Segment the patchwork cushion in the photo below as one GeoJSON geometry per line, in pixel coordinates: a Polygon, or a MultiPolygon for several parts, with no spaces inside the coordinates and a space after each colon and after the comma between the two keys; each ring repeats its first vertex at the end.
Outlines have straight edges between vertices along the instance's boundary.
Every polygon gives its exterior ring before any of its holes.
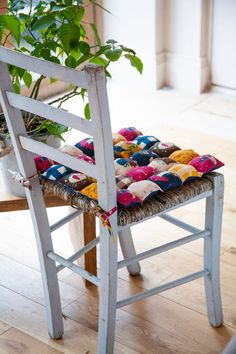
{"type": "Polygon", "coordinates": [[[181,163],[182,164],[187,164],[195,157],[199,156],[200,155],[193,150],[189,149],[190,150],[179,150],[172,153],[169,157],[177,162],[181,163]]]}
{"type": "Polygon", "coordinates": [[[150,162],[148,166],[152,167],[157,171],[165,171],[176,163],[175,161],[167,157],[162,157],[164,158],[157,158],[150,162]]]}
{"type": "Polygon", "coordinates": [[[59,180],[60,182],[60,183],[64,184],[77,191],[80,191],[95,181],[94,179],[82,173],[73,173],[68,175],[67,175],[59,180]]]}
{"type": "Polygon", "coordinates": [[[202,173],[198,172],[194,167],[190,165],[181,164],[177,164],[173,166],[167,171],[175,173],[179,176],[182,181],[182,182],[186,182],[189,179],[191,179],[195,177],[201,177],[202,175],[202,173]]]}
{"type": "Polygon", "coordinates": [[[56,164],[58,165],[53,165],[46,170],[42,175],[44,178],[52,180],[58,180],[67,175],[75,171],[73,171],[73,170],[68,167],[65,166],[60,164],[56,164]]]}
{"type": "Polygon", "coordinates": [[[126,128],[123,128],[117,132],[124,137],[128,141],[133,141],[137,136],[142,135],[142,133],[134,127],[130,127],[126,128]]]}
{"type": "Polygon", "coordinates": [[[127,141],[127,142],[122,141],[114,145],[114,153],[116,158],[122,157],[124,158],[128,158],[132,155],[137,151],[141,150],[140,147],[131,141],[127,141]]]}
{"type": "Polygon", "coordinates": [[[75,157],[79,155],[82,155],[83,153],[84,152],[75,146],[66,144],[66,145],[63,146],[59,148],[59,150],[70,155],[75,157]]]}
{"type": "Polygon", "coordinates": [[[53,162],[53,161],[45,157],[38,155],[34,157],[34,159],[37,171],[40,173],[44,173],[48,168],[52,166],[53,162]]]}
{"type": "Polygon", "coordinates": [[[163,191],[171,189],[178,187],[182,185],[182,181],[178,175],[174,173],[166,171],[158,173],[156,173],[147,179],[157,184],[163,191]]]}
{"type": "Polygon", "coordinates": [[[91,157],[84,154],[80,155],[79,154],[76,158],[87,162],[91,164],[95,164],[95,160],[91,157]]]}
{"type": "Polygon", "coordinates": [[[133,154],[131,157],[132,160],[136,161],[139,166],[145,166],[147,165],[156,158],[158,157],[158,155],[150,151],[146,150],[141,150],[143,151],[139,151],[133,154]]]}
{"type": "Polygon", "coordinates": [[[131,207],[136,205],[140,203],[141,203],[141,199],[136,196],[130,191],[126,189],[118,189],[117,192],[117,201],[120,206],[125,207],[131,207]]]}
{"type": "Polygon", "coordinates": [[[128,188],[130,184],[134,182],[134,180],[132,178],[120,175],[116,177],[116,185],[118,189],[124,189],[128,188]]]}
{"type": "Polygon", "coordinates": [[[150,149],[150,151],[152,151],[158,155],[160,157],[169,157],[174,151],[179,150],[181,149],[174,144],[175,143],[167,142],[156,142],[150,149]]]}
{"type": "Polygon", "coordinates": [[[75,148],[76,147],[82,151],[85,155],[92,157],[94,156],[94,147],[93,138],[86,138],[75,144],[75,148]]]}
{"type": "Polygon", "coordinates": [[[136,139],[135,138],[133,142],[138,145],[141,149],[146,150],[148,149],[156,143],[161,141],[158,140],[158,139],[153,136],[147,135],[140,135],[136,139]]]}
{"type": "Polygon", "coordinates": [[[81,194],[88,196],[88,197],[93,199],[98,200],[98,192],[97,183],[93,182],[95,183],[92,183],[80,191],[81,194]]]}
{"type": "Polygon", "coordinates": [[[150,176],[155,173],[155,171],[152,167],[148,166],[139,166],[132,169],[132,170],[126,173],[126,176],[133,178],[135,181],[139,181],[147,179],[150,176]]]}
{"type": "Polygon", "coordinates": [[[115,175],[117,176],[122,175],[126,175],[127,172],[133,169],[133,168],[137,166],[137,162],[129,158],[119,158],[114,161],[115,167],[115,175]]]}
{"type": "Polygon", "coordinates": [[[113,145],[114,145],[120,142],[121,141],[126,141],[126,138],[121,135],[122,134],[116,133],[112,133],[112,135],[113,145]]]}
{"type": "Polygon", "coordinates": [[[195,167],[198,172],[207,173],[224,166],[224,164],[220,161],[214,157],[210,155],[204,155],[196,157],[189,162],[189,165],[195,167]]]}
{"type": "Polygon", "coordinates": [[[128,188],[128,191],[132,193],[137,197],[143,202],[157,194],[157,192],[162,191],[162,189],[157,185],[153,182],[148,180],[143,180],[141,181],[135,182],[131,184],[128,188]]]}

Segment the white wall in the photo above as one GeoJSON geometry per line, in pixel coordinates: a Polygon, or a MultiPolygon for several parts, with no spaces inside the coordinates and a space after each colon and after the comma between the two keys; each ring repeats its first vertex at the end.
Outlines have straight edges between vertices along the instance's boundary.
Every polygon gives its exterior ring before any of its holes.
{"type": "Polygon", "coordinates": [[[146,87],[155,89],[156,85],[156,70],[155,47],[155,0],[142,1],[140,0],[103,0],[103,6],[113,14],[111,15],[104,13],[103,19],[104,31],[104,39],[106,40],[110,38],[116,39],[122,44],[135,50],[137,54],[142,60],[144,64],[144,70],[142,76],[132,68],[130,68],[130,64],[124,59],[120,62],[112,64],[112,69],[113,81],[124,85],[137,87],[139,85],[146,87]]]}

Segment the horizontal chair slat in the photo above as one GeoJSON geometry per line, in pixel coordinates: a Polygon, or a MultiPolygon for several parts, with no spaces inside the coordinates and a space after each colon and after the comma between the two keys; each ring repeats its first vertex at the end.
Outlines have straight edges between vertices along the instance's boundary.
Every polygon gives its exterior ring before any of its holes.
{"type": "Polygon", "coordinates": [[[52,77],[56,79],[64,81],[86,89],[88,87],[86,78],[84,72],[79,71],[57,64],[44,60],[34,57],[29,56],[1,46],[0,49],[0,61],[37,73],[43,75],[47,77],[52,77]]]}
{"type": "Polygon", "coordinates": [[[10,92],[6,92],[7,97],[10,105],[14,107],[31,113],[36,114],[42,117],[64,125],[70,127],[88,134],[92,136],[92,126],[91,122],[85,119],[71,113],[69,113],[61,109],[56,108],[42,102],[17,94],[10,92]]]}
{"type": "Polygon", "coordinates": [[[19,138],[22,148],[28,151],[47,157],[76,171],[82,172],[94,178],[97,178],[97,170],[96,165],[93,165],[85,161],[77,159],[65,153],[46,144],[37,141],[27,137],[19,136],[19,138]]]}

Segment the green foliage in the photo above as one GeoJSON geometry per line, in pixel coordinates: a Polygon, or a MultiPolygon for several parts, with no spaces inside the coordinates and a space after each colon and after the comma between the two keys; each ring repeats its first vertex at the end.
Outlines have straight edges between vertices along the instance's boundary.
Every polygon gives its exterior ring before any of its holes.
{"type": "MultiPolygon", "coordinates": [[[[36,6],[33,6],[32,0],[8,0],[8,12],[0,17],[0,39],[5,46],[8,37],[12,36],[14,40],[13,43],[16,50],[36,57],[56,63],[60,63],[72,68],[75,68],[87,62],[94,63],[103,66],[107,78],[111,77],[108,68],[111,62],[115,62],[123,58],[128,60],[132,67],[142,73],[143,65],[133,49],[123,46],[113,39],[109,39],[106,43],[102,43],[100,36],[94,23],[89,24],[94,35],[95,45],[91,46],[88,42],[87,37],[87,24],[83,21],[85,10],[84,0],[58,0],[46,1],[42,0],[38,1],[36,6]]],[[[31,97],[36,99],[38,95],[40,86],[44,77],[40,76],[32,85],[32,77],[31,73],[13,66],[9,66],[14,88],[18,94],[22,83],[29,87],[33,86],[31,97]]],[[[40,131],[45,130],[50,134],[61,137],[66,128],[46,120],[39,128],[40,131]]],[[[71,92],[57,100],[59,107],[68,99],[76,95],[80,95],[86,102],[86,90],[75,87],[70,87],[71,92]]],[[[86,119],[90,119],[90,113],[89,104],[85,102],[84,112],[86,119]]],[[[94,0],[90,0],[85,6],[97,6],[102,7],[94,0]]],[[[50,78],[51,85],[56,81],[52,78],[50,78]]]]}

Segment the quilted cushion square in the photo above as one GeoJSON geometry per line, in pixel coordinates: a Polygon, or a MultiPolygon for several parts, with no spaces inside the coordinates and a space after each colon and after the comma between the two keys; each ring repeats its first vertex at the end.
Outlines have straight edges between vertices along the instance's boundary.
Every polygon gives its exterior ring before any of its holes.
{"type": "Polygon", "coordinates": [[[117,132],[124,137],[127,141],[133,141],[137,136],[142,135],[142,133],[134,127],[130,127],[126,128],[123,128],[117,132]]]}
{"type": "Polygon", "coordinates": [[[148,149],[156,143],[161,141],[158,140],[158,139],[153,136],[147,135],[141,135],[134,139],[133,142],[138,145],[141,149],[146,150],[148,149]]]}
{"type": "Polygon", "coordinates": [[[94,179],[82,173],[73,173],[68,175],[67,175],[59,180],[60,183],[64,184],[77,191],[79,191],[83,189],[95,181],[94,179]]]}
{"type": "Polygon", "coordinates": [[[152,167],[148,166],[140,166],[133,168],[133,169],[126,173],[126,176],[133,178],[135,181],[139,181],[147,179],[150,176],[155,173],[155,171],[152,167]]]}
{"type": "Polygon", "coordinates": [[[169,157],[174,151],[179,150],[181,149],[174,144],[175,143],[169,142],[158,142],[154,144],[149,150],[154,152],[155,153],[160,157],[169,157]]]}
{"type": "Polygon", "coordinates": [[[176,151],[172,153],[169,157],[179,163],[183,164],[187,164],[195,157],[199,156],[200,155],[193,150],[192,149],[184,150],[181,149],[181,150],[176,151]]]}
{"type": "Polygon", "coordinates": [[[115,175],[117,176],[122,175],[126,175],[126,173],[133,169],[133,168],[137,166],[137,162],[129,158],[119,158],[114,161],[115,167],[115,175]]]}
{"type": "Polygon", "coordinates": [[[141,203],[141,199],[133,194],[132,192],[126,189],[117,189],[117,200],[118,204],[122,206],[123,207],[131,207],[136,205],[140,203],[141,203]]]}
{"type": "Polygon", "coordinates": [[[140,166],[146,166],[152,161],[156,158],[158,157],[158,155],[150,151],[146,150],[141,150],[143,151],[139,151],[133,154],[131,157],[132,160],[136,161],[136,163],[140,166]]]}
{"type": "Polygon", "coordinates": [[[42,175],[45,178],[51,180],[58,180],[63,177],[75,171],[73,171],[73,170],[68,167],[65,166],[60,164],[56,164],[58,165],[53,165],[46,170],[42,175]]]}
{"type": "Polygon", "coordinates": [[[93,138],[86,138],[75,144],[75,148],[76,147],[82,151],[85,155],[92,157],[94,156],[94,145],[93,138]]]}
{"type": "Polygon", "coordinates": [[[124,176],[120,175],[122,176],[117,176],[116,179],[116,184],[117,188],[121,189],[125,189],[129,187],[130,184],[134,182],[135,181],[131,178],[124,176]]]}
{"type": "Polygon", "coordinates": [[[184,164],[177,164],[173,166],[167,171],[172,172],[178,175],[182,181],[182,182],[186,182],[186,181],[191,179],[195,177],[201,177],[202,175],[202,173],[198,172],[193,166],[184,164]]]}
{"type": "Polygon", "coordinates": [[[66,145],[63,146],[59,148],[59,150],[70,155],[75,157],[79,155],[82,155],[83,153],[84,152],[75,146],[66,144],[66,145]]]}
{"type": "Polygon", "coordinates": [[[126,141],[126,138],[121,135],[122,134],[116,133],[112,133],[112,137],[113,145],[114,145],[120,142],[121,141],[126,141]]]}
{"type": "Polygon", "coordinates": [[[208,155],[203,155],[196,157],[189,162],[189,166],[190,165],[196,168],[197,171],[203,173],[208,173],[223,166],[224,166],[224,164],[213,156],[206,154],[208,155]]]}
{"type": "Polygon", "coordinates": [[[178,175],[174,173],[166,171],[158,173],[156,173],[147,179],[157,184],[163,191],[178,187],[182,185],[182,181],[178,175]]]}
{"type": "Polygon", "coordinates": [[[162,191],[162,189],[157,185],[153,182],[148,180],[143,180],[141,181],[135,182],[131,184],[128,188],[128,191],[132,193],[137,197],[143,202],[157,194],[157,192],[162,191]]]}
{"type": "Polygon", "coordinates": [[[40,173],[43,173],[49,168],[53,165],[53,161],[45,157],[38,155],[37,154],[34,158],[35,163],[37,171],[40,173]]]}
{"type": "Polygon", "coordinates": [[[114,154],[116,158],[122,157],[124,158],[128,158],[132,155],[137,151],[141,150],[139,146],[131,141],[127,141],[127,142],[122,141],[113,146],[114,150],[114,154]]]}
{"type": "Polygon", "coordinates": [[[96,184],[95,182],[90,184],[79,192],[82,194],[88,196],[88,197],[93,199],[98,200],[98,193],[97,182],[96,184]]]}
{"type": "Polygon", "coordinates": [[[165,171],[173,165],[177,163],[173,160],[167,157],[162,157],[164,158],[157,158],[150,162],[148,166],[152,167],[157,171],[165,171]]]}

